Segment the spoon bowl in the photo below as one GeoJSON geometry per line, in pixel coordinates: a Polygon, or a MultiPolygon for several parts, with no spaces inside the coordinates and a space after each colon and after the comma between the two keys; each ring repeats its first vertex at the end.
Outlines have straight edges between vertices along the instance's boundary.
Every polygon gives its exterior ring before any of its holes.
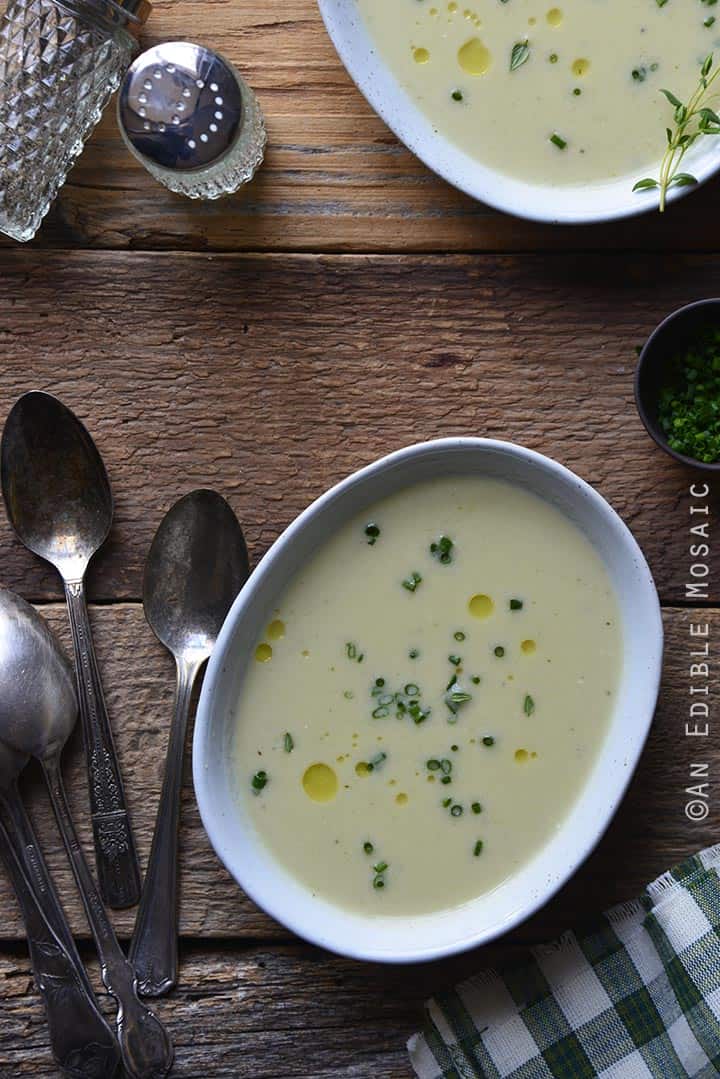
{"type": "Polygon", "coordinates": [[[145,566],[143,600],[146,619],[158,638],[174,656],[209,657],[228,611],[249,572],[248,554],[242,530],[235,515],[226,501],[213,490],[199,489],[181,498],[164,517],[153,540],[145,566]]]}
{"type": "Polygon", "coordinates": [[[113,518],[113,498],[104,464],[90,435],[71,410],[50,394],[32,390],[18,400],[9,414],[3,434],[1,471],[2,487],[9,517],[18,536],[29,549],[52,564],[67,578],[81,578],[92,556],[107,538],[113,518]]]}
{"type": "Polygon", "coordinates": [[[2,678],[2,691],[0,698],[0,736],[8,748],[15,753],[38,758],[50,757],[60,752],[75,726],[77,710],[73,671],[66,656],[59,648],[47,624],[25,600],[4,588],[0,588],[0,671],[2,678]],[[32,655],[32,665],[27,659],[32,655]]]}

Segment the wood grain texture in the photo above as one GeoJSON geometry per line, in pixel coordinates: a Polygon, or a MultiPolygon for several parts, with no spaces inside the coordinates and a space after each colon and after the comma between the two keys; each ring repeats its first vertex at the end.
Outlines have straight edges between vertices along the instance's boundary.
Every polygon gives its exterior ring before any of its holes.
{"type": "MultiPolygon", "coordinates": [[[[255,559],[312,498],[362,464],[413,441],[449,435],[483,435],[515,440],[556,457],[599,488],[634,530],[649,559],[665,603],[683,603],[688,570],[687,493],[694,474],[675,464],[650,441],[638,419],[631,394],[636,347],[668,310],[694,297],[720,293],[718,260],[700,256],[661,258],[591,256],[359,257],[61,254],[20,251],[0,257],[0,420],[18,395],[32,387],[54,391],[86,421],[107,462],[117,503],[115,528],[90,577],[90,594],[97,600],[140,598],[142,565],[156,526],[173,500],[195,486],[214,486],[228,497],[243,523],[255,559]]],[[[18,545],[2,514],[0,528],[4,583],[35,600],[60,596],[56,575],[18,545]]],[[[720,598],[720,577],[715,571],[713,600],[720,598]]]]}
{"type": "MultiPolygon", "coordinates": [[[[589,895],[596,910],[634,896],[651,879],[689,853],[716,840],[720,823],[720,806],[711,803],[711,814],[703,824],[691,823],[684,812],[691,762],[708,761],[712,780],[720,773],[720,746],[715,739],[686,739],[684,732],[688,709],[690,621],[708,618],[714,640],[720,633],[720,613],[671,609],[665,612],[667,639],[666,664],[659,710],[640,768],[620,812],[595,853],[577,875],[548,906],[511,936],[511,941],[542,940],[577,922],[579,912],[588,912],[589,895]]],[[[172,664],[144,622],[137,605],[114,605],[94,609],[92,615],[111,717],[126,784],[128,798],[143,865],[147,857],[161,781],[162,765],[170,716],[173,681],[172,664]]],[[[188,773],[184,784],[181,837],[181,932],[185,937],[258,939],[287,937],[287,933],[254,907],[219,865],[202,830],[188,773]]],[[[87,938],[87,931],[44,792],[35,773],[30,771],[24,788],[75,932],[87,938]]],[[[71,802],[85,850],[91,851],[84,764],[76,741],[66,754],[65,764],[71,802]]],[[[0,939],[9,940],[23,936],[22,924],[4,876],[0,876],[0,939]]],[[[54,627],[68,640],[63,608],[54,605],[44,609],[54,627]]],[[[115,924],[124,937],[132,931],[134,911],[116,913],[115,924]]],[[[711,699],[718,693],[718,675],[712,676],[711,699]]]]}
{"type": "MultiPolygon", "coordinates": [[[[152,1004],[167,1025],[177,1051],[173,1079],[381,1079],[410,1079],[411,1073],[405,1050],[406,1039],[422,1024],[422,1002],[430,994],[477,969],[478,962],[493,963],[500,953],[488,948],[483,955],[461,960],[403,969],[348,962],[301,945],[240,948],[227,944],[221,950],[206,946],[181,949],[181,986],[169,997],[152,1004]]],[[[5,1079],[58,1079],[47,1048],[47,1037],[40,1000],[34,989],[29,964],[23,955],[0,950],[0,1074],[5,1079]]],[[[91,963],[91,974],[97,983],[96,965],[91,963]]]]}
{"type": "MultiPolygon", "coordinates": [[[[256,90],[267,118],[269,145],[266,163],[254,183],[233,198],[201,205],[171,194],[155,182],[127,152],[117,132],[114,110],[111,106],[66,184],[34,244],[38,246],[218,250],[395,251],[436,251],[572,249],[718,249],[720,188],[717,181],[674,208],[662,220],[656,213],[629,221],[583,228],[542,226],[500,214],[459,193],[437,177],[402,146],[369,107],[344,70],[325,31],[314,0],[283,0],[281,11],[273,12],[260,0],[157,0],[143,36],[144,47],[169,38],[200,40],[228,55],[256,90]]],[[[658,102],[658,153],[662,153],[663,103],[658,102]]]]}

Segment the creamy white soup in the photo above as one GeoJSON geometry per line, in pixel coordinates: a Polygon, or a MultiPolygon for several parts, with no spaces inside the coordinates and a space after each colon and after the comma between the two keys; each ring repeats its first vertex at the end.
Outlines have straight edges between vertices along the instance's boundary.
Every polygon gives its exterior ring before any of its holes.
{"type": "Polygon", "coordinates": [[[697,86],[703,58],[720,47],[720,24],[714,4],[703,0],[567,0],[557,4],[535,0],[473,0],[469,3],[426,0],[356,0],[379,52],[437,129],[482,163],[526,181],[570,185],[627,176],[631,182],[651,172],[664,152],[666,127],[672,123],[672,109],[661,92],[664,87],[686,101],[697,86]]]}
{"type": "Polygon", "coordinates": [[[524,489],[490,479],[461,477],[425,482],[379,502],[329,538],[283,594],[252,654],[237,705],[233,760],[242,805],[264,843],[287,869],[319,895],[346,909],[397,915],[428,912],[459,905],[499,885],[539,851],[566,817],[588,776],[605,737],[620,677],[622,640],[617,603],[603,562],[587,540],[560,512],[524,489]]]}

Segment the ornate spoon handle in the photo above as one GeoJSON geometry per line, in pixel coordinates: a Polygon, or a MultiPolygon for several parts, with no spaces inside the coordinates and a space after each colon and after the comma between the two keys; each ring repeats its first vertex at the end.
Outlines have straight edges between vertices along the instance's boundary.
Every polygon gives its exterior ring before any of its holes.
{"type": "Polygon", "coordinates": [[[175,713],[170,733],[163,784],[146,876],[129,955],[137,974],[139,990],[145,996],[160,996],[169,991],[177,982],[177,859],[180,793],[186,732],[193,686],[201,663],[191,664],[178,659],[175,713]]]}
{"type": "MultiPolygon", "coordinates": [[[[13,884],[26,926],[29,953],[37,985],[44,1000],[53,1054],[64,1074],[75,1079],[110,1079],[116,1072],[120,1059],[118,1044],[100,1011],[84,974],[80,974],[79,963],[74,948],[69,952],[42,909],[49,903],[47,895],[41,907],[30,881],[22,855],[23,845],[12,824],[8,828],[0,821],[0,854],[13,884]]],[[[53,921],[65,923],[62,911],[57,907],[53,921]]],[[[39,859],[43,856],[36,850],[39,859]]]]}
{"type": "Polygon", "coordinates": [[[74,648],[79,702],[88,771],[90,799],[97,869],[101,893],[111,908],[122,908],[135,905],[140,897],[140,873],[135,845],[125,801],[123,786],[105,703],[92,637],[82,580],[64,582],[74,648]]]}
{"type": "Polygon", "coordinates": [[[161,1079],[170,1071],[174,1055],[172,1045],[165,1029],[138,997],[134,970],[122,952],[79,843],[68,807],[58,761],[56,757],[41,761],[59,828],[71,865],[99,955],[103,983],[117,1002],[117,1032],[124,1066],[131,1079],[161,1079]]]}

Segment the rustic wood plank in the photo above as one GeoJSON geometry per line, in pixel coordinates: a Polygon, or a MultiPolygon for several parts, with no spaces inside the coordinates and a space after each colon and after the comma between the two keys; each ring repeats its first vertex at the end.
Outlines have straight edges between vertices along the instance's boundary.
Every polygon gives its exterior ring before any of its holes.
{"type": "MultiPolygon", "coordinates": [[[[666,602],[683,602],[688,568],[687,489],[693,475],[660,452],[644,433],[632,400],[635,348],[669,309],[698,296],[720,293],[718,260],[696,255],[663,259],[557,256],[360,257],[61,254],[20,251],[0,256],[0,421],[20,393],[35,386],[55,391],[86,421],[106,458],[117,499],[116,527],[90,578],[95,599],[139,599],[142,566],[153,532],[168,505],[194,486],[213,485],[229,497],[247,531],[256,558],[303,507],[332,483],[383,453],[424,438],[470,433],[516,440],[554,456],[597,486],[637,532],[666,602]]],[[[4,582],[37,600],[60,597],[56,576],[18,545],[0,514],[4,582]]],[[[720,599],[720,575],[714,573],[714,600],[720,599]]]]}
{"type": "Polygon", "coordinates": [[[114,110],[110,108],[69,179],[37,240],[36,245],[229,250],[386,251],[444,251],[618,248],[714,250],[720,241],[719,187],[716,181],[662,218],[655,214],[626,222],[583,228],[541,226],[498,213],[453,190],[404,149],[374,114],[341,66],[322,24],[315,0],[286,0],[275,13],[259,0],[157,0],[143,39],[144,46],[169,38],[200,39],[225,53],[241,69],[256,90],[267,116],[270,141],[266,164],[255,182],[237,197],[203,205],[173,195],[154,182],[126,151],[116,129],[114,110]]]}
{"type": "MultiPolygon", "coordinates": [[[[348,962],[301,945],[241,949],[228,944],[220,951],[203,946],[181,950],[180,985],[170,997],[152,1004],[166,1023],[177,1050],[173,1078],[231,1079],[409,1079],[411,1071],[405,1050],[406,1039],[422,1024],[422,1002],[430,994],[509,952],[490,949],[463,960],[403,969],[348,962]]],[[[47,1046],[47,1036],[40,1000],[34,988],[29,964],[24,954],[0,951],[0,1074],[17,1079],[58,1079],[47,1046]]],[[[91,974],[97,984],[96,964],[90,961],[91,974]]]]}
{"type": "MultiPolygon", "coordinates": [[[[689,698],[689,624],[693,618],[708,618],[713,636],[720,634],[720,611],[698,612],[671,609],[665,612],[667,639],[666,664],[660,706],[643,760],[625,803],[594,855],[566,888],[532,920],[512,935],[512,942],[544,939],[577,922],[579,912],[587,912],[589,895],[596,910],[634,896],[648,881],[689,853],[716,840],[720,823],[720,807],[713,802],[706,822],[694,823],[686,818],[684,788],[689,785],[689,763],[708,761],[712,780],[720,771],[720,744],[700,745],[683,737],[689,698]]],[[[127,792],[143,864],[147,856],[160,786],[165,743],[170,716],[173,679],[171,663],[144,622],[139,606],[114,605],[93,609],[92,616],[111,717],[126,780],[127,792]]],[[[218,864],[201,826],[188,773],[184,784],[181,841],[181,931],[185,937],[279,938],[288,935],[250,903],[218,864]]],[[[56,875],[75,932],[87,937],[87,930],[47,804],[36,773],[30,773],[25,788],[50,863],[56,875]]],[[[72,805],[85,850],[90,850],[84,765],[76,742],[66,755],[66,772],[72,805]]],[[[0,874],[0,940],[22,937],[22,926],[4,876],[0,874]]],[[[43,609],[64,640],[68,640],[63,609],[54,605],[43,609]]],[[[131,933],[134,912],[118,912],[114,921],[123,937],[131,933]]],[[[713,674],[710,700],[718,693],[718,674],[713,674]]]]}

